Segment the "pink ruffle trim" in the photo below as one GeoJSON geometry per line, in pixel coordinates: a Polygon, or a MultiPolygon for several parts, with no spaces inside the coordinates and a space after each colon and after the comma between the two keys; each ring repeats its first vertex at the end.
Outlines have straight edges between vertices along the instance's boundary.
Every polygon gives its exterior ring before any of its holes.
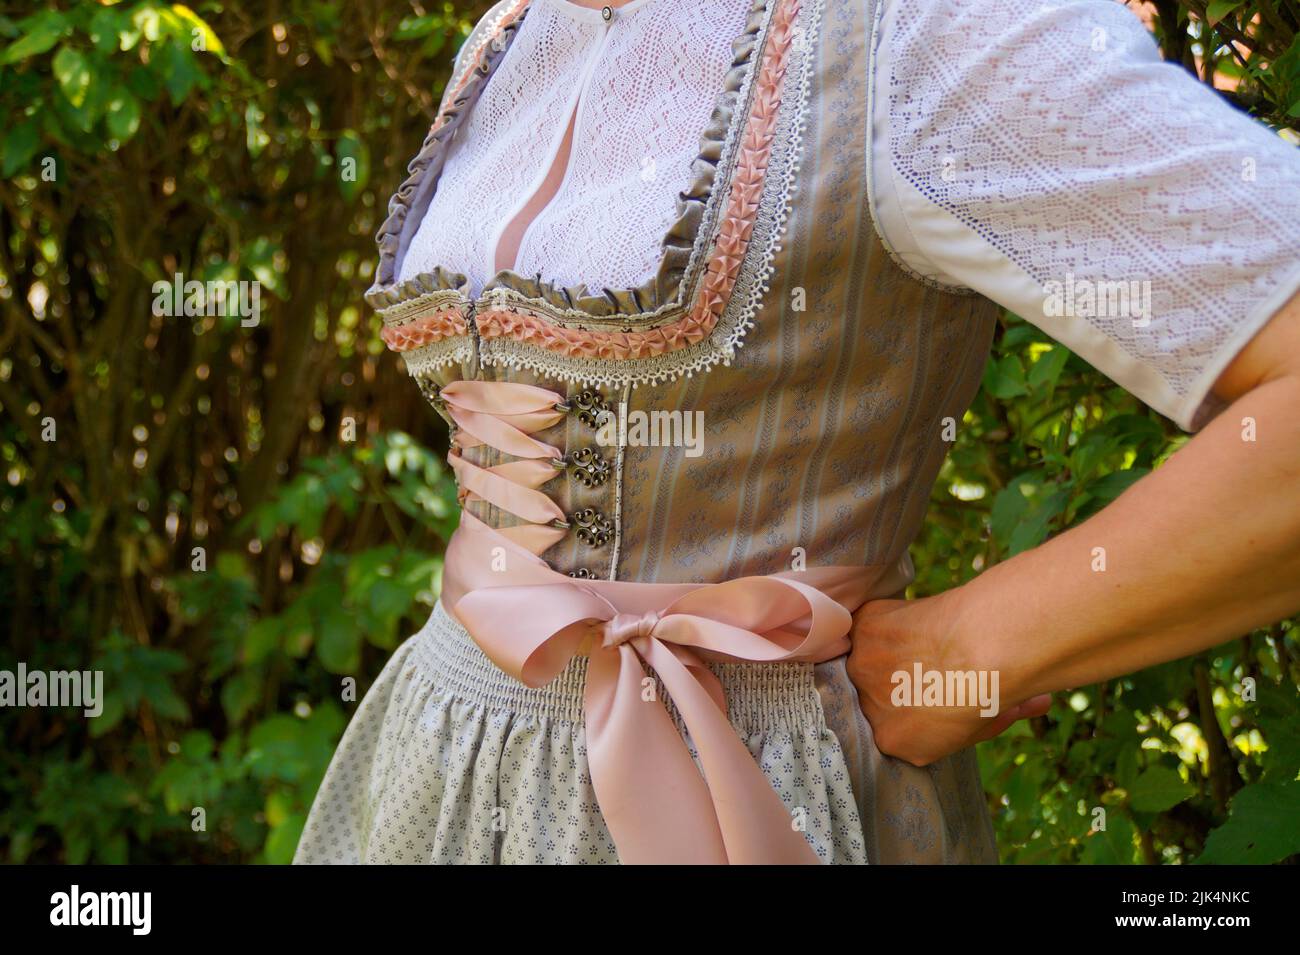
{"type": "Polygon", "coordinates": [[[494,309],[479,314],[476,325],[483,338],[513,338],[553,352],[558,352],[574,357],[610,359],[647,358],[703,341],[708,335],[713,323],[706,324],[692,315],[659,328],[645,331],[623,332],[588,331],[558,327],[531,313],[509,309],[494,309]]]}
{"type": "Polygon", "coordinates": [[[466,334],[468,330],[466,322],[460,309],[452,308],[417,318],[400,325],[385,326],[379,334],[389,349],[398,352],[406,352],[453,336],[466,334]]]}

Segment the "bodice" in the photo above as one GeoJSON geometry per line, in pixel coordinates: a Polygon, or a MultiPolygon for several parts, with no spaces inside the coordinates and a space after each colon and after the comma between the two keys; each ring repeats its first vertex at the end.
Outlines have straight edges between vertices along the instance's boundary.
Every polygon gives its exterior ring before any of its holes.
{"type": "Polygon", "coordinates": [[[384,319],[384,336],[456,434],[452,455],[466,509],[492,527],[514,532],[554,568],[577,576],[656,582],[710,581],[808,566],[892,562],[904,557],[944,452],[942,419],[960,418],[978,383],[997,308],[984,300],[918,281],[894,263],[874,230],[870,207],[869,86],[873,5],[796,0],[754,0],[737,37],[651,275],[634,287],[562,286],[506,269],[480,286],[448,265],[402,270],[413,240],[456,214],[435,199],[451,145],[477,107],[531,13],[525,1],[497,6],[468,42],[442,109],[380,232],[380,272],[368,298],[384,319]],[[508,412],[492,406],[491,390],[456,388],[455,382],[512,383],[508,412]]]}

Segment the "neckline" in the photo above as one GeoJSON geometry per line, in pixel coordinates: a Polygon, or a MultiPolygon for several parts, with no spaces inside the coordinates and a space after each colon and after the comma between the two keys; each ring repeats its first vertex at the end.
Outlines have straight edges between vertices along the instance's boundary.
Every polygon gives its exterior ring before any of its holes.
{"type": "MultiPolygon", "coordinates": [[[[562,9],[575,18],[587,20],[604,20],[602,7],[586,7],[569,0],[542,0],[557,9],[562,9]]],[[[620,17],[656,2],[656,0],[630,0],[618,6],[610,5],[613,15],[609,22],[611,26],[616,25],[620,17]]],[[[707,3],[714,0],[706,0],[707,3]]]]}
{"type": "MultiPolygon", "coordinates": [[[[653,328],[675,321],[689,308],[691,294],[703,271],[720,204],[724,199],[739,144],[734,137],[750,112],[749,91],[757,62],[761,61],[769,19],[787,0],[748,0],[744,25],[731,42],[732,60],[714,97],[709,120],[702,131],[692,180],[677,200],[677,215],[663,239],[656,272],[636,287],[590,290],[584,283],[566,287],[539,274],[527,276],[510,269],[498,270],[485,281],[477,296],[470,296],[468,277],[435,264],[429,271],[398,280],[407,244],[427,211],[450,141],[505,54],[532,6],[546,5],[600,18],[600,11],[579,7],[567,0],[518,0],[516,7],[498,20],[473,48],[479,61],[462,70],[466,80],[440,114],[423,148],[409,167],[411,173],[390,202],[390,214],[377,235],[382,259],[367,301],[379,310],[400,305],[420,296],[454,294],[466,305],[476,309],[481,303],[512,301],[543,315],[556,327],[622,329],[653,328]]],[[[656,0],[633,0],[621,9],[640,8],[656,0]]]]}

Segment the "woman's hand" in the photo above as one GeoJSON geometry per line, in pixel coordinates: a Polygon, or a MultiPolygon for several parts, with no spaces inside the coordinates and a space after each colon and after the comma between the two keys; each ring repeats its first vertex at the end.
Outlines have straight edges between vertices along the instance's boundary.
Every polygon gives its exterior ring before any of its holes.
{"type": "Polygon", "coordinates": [[[1016,700],[1014,682],[960,636],[955,615],[956,592],[917,600],[874,600],[856,612],[847,669],[880,751],[920,767],[1002,732],[1016,720],[1044,714],[1050,706],[1050,695],[1016,700]]]}
{"type": "Polygon", "coordinates": [[[1300,293],[1244,346],[1218,379],[1214,391],[1230,405],[1176,453],[1085,522],[993,566],[958,588],[918,601],[873,601],[857,611],[848,669],[881,751],[920,766],[1001,731],[1018,718],[1042,714],[1049,703],[1044,693],[1088,685],[1204,650],[1296,612],[1300,605],[1300,293]],[[979,706],[900,706],[897,699],[917,667],[944,675],[966,672],[998,676],[999,714],[982,717],[979,706]]]}

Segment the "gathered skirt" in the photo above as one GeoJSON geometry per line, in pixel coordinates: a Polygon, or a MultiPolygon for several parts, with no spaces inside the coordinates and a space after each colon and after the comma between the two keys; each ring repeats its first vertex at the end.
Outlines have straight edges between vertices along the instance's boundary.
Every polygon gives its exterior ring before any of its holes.
{"type": "MultiPolygon", "coordinates": [[[[356,710],[319,788],[293,861],[300,864],[419,863],[538,864],[618,862],[618,857],[596,801],[588,769],[581,707],[587,659],[576,657],[556,680],[542,688],[529,688],[498,669],[439,602],[424,627],[397,649],[356,710]]],[[[920,769],[878,753],[841,658],[821,664],[713,664],[727,697],[729,719],[824,863],[995,863],[992,828],[972,749],[920,769]]],[[[661,696],[689,746],[690,740],[668,698],[661,696]]]]}

